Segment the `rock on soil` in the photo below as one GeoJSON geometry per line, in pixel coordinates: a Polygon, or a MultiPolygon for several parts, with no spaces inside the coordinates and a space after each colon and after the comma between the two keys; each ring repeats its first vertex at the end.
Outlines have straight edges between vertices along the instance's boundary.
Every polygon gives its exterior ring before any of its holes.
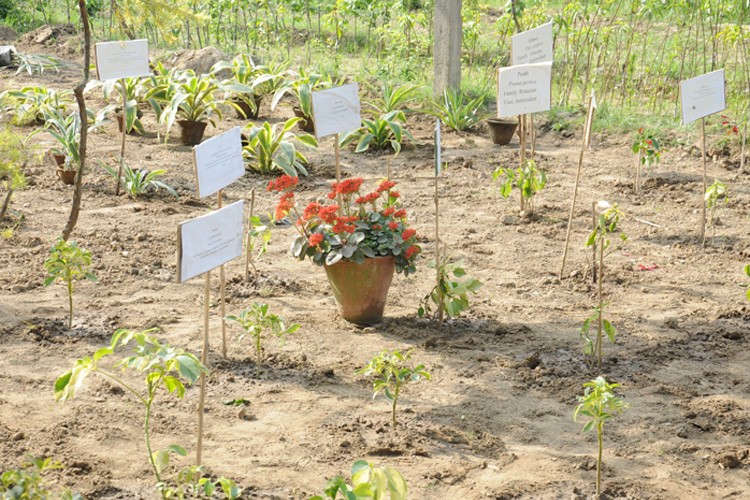
{"type": "Polygon", "coordinates": [[[216,48],[209,46],[198,50],[190,49],[185,49],[177,51],[170,56],[165,63],[168,67],[174,67],[180,69],[191,69],[198,74],[208,73],[210,69],[215,63],[229,58],[223,52],[216,48]]]}

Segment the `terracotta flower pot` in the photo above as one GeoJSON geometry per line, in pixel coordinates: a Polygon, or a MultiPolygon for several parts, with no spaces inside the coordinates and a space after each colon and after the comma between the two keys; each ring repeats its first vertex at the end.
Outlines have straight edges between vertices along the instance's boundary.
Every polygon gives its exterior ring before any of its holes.
{"type": "Polygon", "coordinates": [[[58,168],[56,172],[58,176],[64,184],[69,185],[73,185],[75,181],[76,170],[65,170],[58,168]]]}
{"type": "Polygon", "coordinates": [[[295,107],[293,109],[296,117],[303,119],[298,123],[298,127],[303,131],[311,134],[315,134],[315,129],[314,122],[311,117],[305,115],[301,108],[295,107]]]}
{"type": "Polygon", "coordinates": [[[244,100],[240,99],[235,99],[231,101],[241,109],[234,108],[239,119],[254,119],[258,118],[262,99],[262,96],[258,95],[254,95],[253,98],[255,102],[255,110],[252,109],[249,103],[244,100]]]}
{"type": "MultiPolygon", "coordinates": [[[[123,124],[124,119],[121,113],[121,108],[116,108],[115,112],[116,112],[115,116],[118,124],[118,131],[122,134],[124,123],[123,124]]],[[[138,108],[136,115],[138,119],[141,119],[144,113],[138,108]]],[[[138,133],[135,128],[132,128],[127,134],[133,135],[137,135],[138,133]]]]}
{"type": "Polygon", "coordinates": [[[493,144],[500,145],[505,145],[509,144],[514,134],[518,124],[517,120],[507,120],[496,118],[491,118],[487,120],[490,131],[490,136],[493,144]]]}
{"type": "Polygon", "coordinates": [[[190,146],[194,146],[200,144],[203,137],[207,122],[198,122],[186,120],[179,120],[178,122],[181,128],[181,141],[183,145],[190,146]]]}
{"type": "Polygon", "coordinates": [[[351,261],[342,260],[330,266],[324,265],[335,298],[339,305],[342,317],[347,321],[361,325],[369,325],[377,323],[382,319],[389,288],[392,282],[395,269],[395,260],[394,256],[384,257],[367,258],[362,265],[351,261]]]}

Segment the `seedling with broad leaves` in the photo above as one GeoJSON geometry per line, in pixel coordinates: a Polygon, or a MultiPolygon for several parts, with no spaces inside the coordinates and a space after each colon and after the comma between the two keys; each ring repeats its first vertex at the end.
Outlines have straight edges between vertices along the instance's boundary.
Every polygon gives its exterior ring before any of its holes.
{"type": "MultiPolygon", "coordinates": [[[[469,308],[469,293],[476,293],[483,284],[478,279],[466,276],[466,272],[463,266],[463,261],[452,262],[448,256],[441,256],[438,268],[438,275],[437,284],[422,300],[417,312],[419,317],[430,316],[440,316],[444,313],[449,318],[456,317],[469,308]]],[[[428,266],[435,269],[435,262],[431,261],[428,266]]]]}
{"type": "Polygon", "coordinates": [[[257,269],[255,263],[267,252],[267,248],[272,236],[271,226],[262,222],[259,216],[250,216],[249,221],[250,228],[247,233],[246,244],[246,281],[249,281],[249,268],[252,267],[253,275],[257,277],[257,269]]]}
{"type": "MultiPolygon", "coordinates": [[[[598,269],[597,286],[598,305],[594,308],[594,314],[597,325],[596,341],[594,347],[598,367],[601,367],[603,335],[605,331],[613,342],[616,330],[612,324],[604,319],[603,314],[604,306],[602,284],[604,277],[604,259],[611,249],[610,235],[617,230],[618,223],[624,214],[615,205],[611,205],[605,201],[600,201],[597,205],[598,213],[595,226],[586,241],[585,246],[594,248],[594,275],[598,269]]],[[[588,331],[593,317],[588,317],[581,329],[584,340],[588,337],[588,331]]],[[[620,242],[624,243],[628,239],[626,234],[620,233],[620,242]]],[[[586,345],[583,352],[587,350],[586,345]]]]}
{"type": "MultiPolygon", "coordinates": [[[[597,343],[594,341],[599,338],[591,339],[591,334],[592,324],[597,325],[596,330],[598,334],[598,325],[599,317],[602,316],[602,327],[608,339],[611,343],[615,343],[617,331],[614,325],[608,319],[604,318],[599,306],[593,309],[592,313],[583,323],[579,330],[579,335],[583,343],[583,353],[587,356],[587,360],[593,361],[595,355],[597,351],[597,343]]],[[[601,309],[606,308],[607,304],[602,304],[601,309]]]]}
{"type": "Polygon", "coordinates": [[[388,493],[391,500],[406,500],[408,492],[407,484],[400,472],[391,466],[377,467],[364,460],[359,460],[353,464],[351,471],[352,480],[350,485],[343,476],[336,476],[327,482],[323,495],[312,496],[309,500],[335,500],[339,499],[350,500],[385,500],[388,493]]]}
{"type": "Polygon", "coordinates": [[[382,392],[392,404],[392,430],[396,432],[397,422],[396,412],[398,400],[404,385],[410,382],[417,382],[423,379],[430,380],[431,376],[423,364],[414,365],[411,361],[411,351],[402,354],[399,350],[385,351],[374,355],[366,366],[356,372],[365,376],[374,376],[373,385],[373,399],[382,392]]]}
{"type": "Polygon", "coordinates": [[[728,200],[728,186],[716,178],[713,183],[706,191],[704,199],[709,213],[708,225],[711,228],[712,234],[711,240],[713,245],[715,242],[715,217],[716,209],[722,201],[725,205],[728,200]]]}
{"type": "MultiPolygon", "coordinates": [[[[0,475],[0,497],[4,500],[44,500],[52,497],[52,493],[49,489],[48,482],[44,476],[46,472],[63,468],[62,464],[49,458],[36,458],[30,456],[21,468],[3,471],[0,475]]],[[[84,500],[80,494],[74,494],[67,490],[56,493],[55,498],[62,500],[84,500]]]]}
{"type": "Polygon", "coordinates": [[[244,331],[239,337],[240,340],[249,335],[253,338],[256,352],[256,373],[260,374],[260,369],[262,358],[262,340],[271,335],[276,337],[283,343],[286,336],[295,332],[299,329],[301,325],[296,323],[287,327],[283,318],[269,312],[269,308],[268,304],[253,303],[250,307],[244,310],[237,315],[229,315],[225,317],[226,320],[237,322],[244,331]]]}
{"type": "Polygon", "coordinates": [[[595,379],[584,384],[584,395],[578,397],[579,403],[574,412],[574,420],[578,421],[579,415],[590,419],[583,428],[583,432],[588,432],[596,428],[598,448],[596,483],[596,498],[600,498],[602,456],[603,448],[603,431],[605,423],[630,406],[614,393],[614,389],[621,385],[608,382],[600,376],[595,379]]]}
{"type": "MultiPolygon", "coordinates": [[[[149,459],[157,484],[162,483],[162,472],[169,466],[171,454],[186,456],[187,452],[181,445],[173,444],[156,451],[152,450],[150,423],[154,403],[160,393],[174,394],[179,400],[185,396],[185,384],[194,384],[207,369],[194,355],[176,347],[161,343],[153,334],[157,329],[138,331],[119,329],[112,336],[109,346],[98,349],[93,355],[80,358],[75,362],[72,369],[58,377],[55,383],[55,400],[63,402],[74,397],[90,373],[97,373],[120,386],[144,407],[144,437],[149,459]],[[144,386],[140,389],[135,387],[113,368],[128,369],[143,376],[144,386]],[[105,366],[101,363],[121,350],[129,350],[130,355],[123,357],[118,361],[105,366]]],[[[162,491],[162,498],[166,498],[162,491]]]]}
{"type": "Polygon", "coordinates": [[[533,213],[533,202],[535,195],[545,187],[547,183],[547,178],[545,173],[537,167],[536,162],[532,159],[527,159],[522,167],[519,167],[515,170],[507,168],[499,167],[493,172],[493,180],[500,183],[499,187],[501,196],[506,199],[510,196],[514,187],[519,190],[520,211],[524,212],[533,213]]]}
{"type": "Polygon", "coordinates": [[[632,150],[637,156],[637,165],[634,186],[634,190],[637,194],[640,190],[641,176],[641,168],[647,169],[658,164],[660,161],[662,150],[660,142],[653,133],[644,131],[644,129],[640,127],[632,146],[632,150]]]}
{"type": "Polygon", "coordinates": [[[72,328],[72,324],[74,312],[73,301],[74,283],[82,279],[96,281],[96,277],[90,270],[92,259],[91,253],[87,250],[78,246],[77,242],[73,240],[66,241],[60,237],[50,251],[50,256],[44,261],[44,268],[49,274],[44,282],[44,286],[48,286],[57,281],[63,282],[66,286],[69,302],[68,328],[72,328]]]}
{"type": "Polygon", "coordinates": [[[187,466],[180,470],[177,475],[174,486],[164,482],[157,484],[157,488],[161,493],[163,498],[171,500],[174,499],[201,498],[199,497],[211,498],[217,493],[223,493],[224,497],[229,500],[234,500],[240,498],[242,494],[242,490],[233,480],[223,477],[221,477],[215,480],[206,475],[206,469],[202,466],[187,466]]]}

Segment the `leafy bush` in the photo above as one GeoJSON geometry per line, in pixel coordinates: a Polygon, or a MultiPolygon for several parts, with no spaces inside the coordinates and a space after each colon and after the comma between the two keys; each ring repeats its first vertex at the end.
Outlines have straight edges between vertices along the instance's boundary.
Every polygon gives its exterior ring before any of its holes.
{"type": "Polygon", "coordinates": [[[535,195],[545,187],[547,182],[547,178],[545,172],[537,168],[536,163],[533,159],[527,159],[523,167],[519,167],[515,170],[507,168],[499,167],[493,172],[493,180],[500,182],[500,195],[506,199],[510,196],[513,188],[518,188],[520,195],[520,210],[523,211],[533,212],[533,202],[535,195]],[[501,181],[503,173],[506,177],[501,181]]]}
{"type": "Polygon", "coordinates": [[[432,105],[433,109],[432,114],[440,119],[446,126],[455,131],[461,131],[470,130],[489,115],[484,106],[485,96],[481,95],[474,98],[470,98],[461,90],[456,90],[448,88],[444,92],[443,101],[433,101],[432,105]]]}
{"type": "MultiPolygon", "coordinates": [[[[468,293],[475,293],[483,285],[478,279],[467,277],[461,261],[451,262],[449,257],[443,256],[438,264],[438,284],[424,297],[418,310],[419,318],[433,313],[433,304],[435,308],[434,313],[442,319],[443,313],[450,318],[458,316],[469,307],[468,293]]],[[[430,268],[435,268],[435,261],[428,263],[430,268]]]]}
{"type": "Polygon", "coordinates": [[[362,118],[363,126],[347,133],[340,137],[340,145],[345,146],[353,142],[358,141],[354,152],[362,152],[368,149],[372,146],[376,149],[382,149],[390,146],[394,151],[397,156],[401,149],[401,145],[404,135],[413,141],[413,136],[404,127],[406,119],[402,110],[394,110],[378,116],[373,119],[362,118]]]}
{"type": "Polygon", "coordinates": [[[317,140],[310,134],[296,134],[290,130],[299,122],[301,118],[289,118],[279,130],[276,125],[271,126],[267,121],[260,126],[249,124],[246,128],[250,127],[247,137],[247,142],[243,149],[243,155],[247,169],[263,174],[272,173],[276,170],[281,170],[287,175],[295,177],[300,173],[307,176],[307,171],[305,167],[307,160],[303,154],[296,149],[295,143],[312,148],[317,148],[317,140]]]}
{"type": "Polygon", "coordinates": [[[408,492],[407,483],[401,474],[395,469],[389,466],[377,467],[367,461],[361,460],[354,463],[351,470],[352,485],[348,484],[345,478],[337,476],[328,481],[323,495],[317,495],[310,498],[310,500],[334,500],[341,498],[348,500],[386,500],[386,494],[390,494],[390,500],[406,500],[408,492]]]}
{"type": "MultiPolygon", "coordinates": [[[[127,193],[134,199],[141,195],[146,194],[151,190],[156,191],[163,189],[173,196],[178,197],[177,192],[169,185],[164,182],[157,179],[167,171],[163,169],[155,170],[150,172],[145,169],[137,169],[133,170],[127,163],[123,163],[122,176],[119,180],[127,193]]],[[[100,163],[105,170],[116,179],[118,179],[118,169],[102,163],[100,163]]]]}

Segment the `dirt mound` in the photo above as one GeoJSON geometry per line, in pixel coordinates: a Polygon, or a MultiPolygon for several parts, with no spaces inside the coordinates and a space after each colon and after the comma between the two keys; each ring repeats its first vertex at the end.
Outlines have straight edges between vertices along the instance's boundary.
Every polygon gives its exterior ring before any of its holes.
{"type": "Polygon", "coordinates": [[[48,46],[62,41],[66,38],[76,35],[76,28],[71,24],[66,24],[64,25],[45,25],[22,36],[19,41],[21,44],[32,45],[41,45],[48,46]]]}
{"type": "Polygon", "coordinates": [[[227,56],[217,48],[209,46],[197,50],[191,49],[185,49],[175,52],[168,57],[165,62],[168,67],[174,67],[180,69],[191,69],[198,74],[207,73],[216,62],[227,59],[227,56]]]}
{"type": "Polygon", "coordinates": [[[0,24],[0,41],[14,41],[17,37],[17,33],[13,29],[6,25],[0,24]]]}

